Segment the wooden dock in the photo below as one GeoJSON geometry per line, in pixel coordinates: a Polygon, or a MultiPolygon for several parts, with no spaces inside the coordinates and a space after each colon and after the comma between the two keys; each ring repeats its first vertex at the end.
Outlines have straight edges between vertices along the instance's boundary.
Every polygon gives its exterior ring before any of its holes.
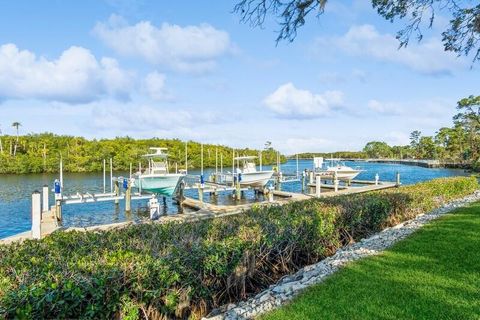
{"type": "Polygon", "coordinates": [[[398,185],[394,182],[382,182],[377,185],[373,184],[366,185],[361,187],[351,187],[344,189],[339,190],[336,192],[325,192],[320,194],[320,197],[329,197],[343,195],[357,194],[362,193],[381,190],[397,187],[398,185]]]}

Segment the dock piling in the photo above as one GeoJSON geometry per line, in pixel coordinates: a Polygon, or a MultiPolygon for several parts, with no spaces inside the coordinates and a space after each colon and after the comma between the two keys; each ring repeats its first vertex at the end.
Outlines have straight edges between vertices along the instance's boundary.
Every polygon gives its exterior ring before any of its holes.
{"type": "Polygon", "coordinates": [[[400,173],[398,172],[396,172],[396,185],[398,188],[401,184],[400,179],[400,173]]]}
{"type": "Polygon", "coordinates": [[[241,196],[241,184],[240,186],[241,178],[241,174],[239,173],[237,178],[236,181],[235,189],[236,193],[235,192],[236,196],[236,200],[240,200],[241,196]]]}
{"type": "Polygon", "coordinates": [[[299,179],[299,161],[298,154],[296,154],[296,178],[299,179]]]}
{"type": "Polygon", "coordinates": [[[315,189],[316,187],[316,197],[320,197],[321,193],[321,179],[320,175],[317,175],[316,178],[315,189]]]}
{"type": "Polygon", "coordinates": [[[179,186],[179,187],[176,198],[178,205],[182,206],[184,199],[185,201],[184,193],[185,183],[186,182],[182,181],[179,186]]]}
{"type": "MultiPolygon", "coordinates": [[[[118,179],[115,179],[114,184],[114,192],[116,197],[119,197],[120,193],[119,183],[118,179]]],[[[115,205],[118,205],[119,204],[119,200],[117,199],[114,200],[115,205]]]]}
{"type": "Polygon", "coordinates": [[[106,193],[106,161],[107,160],[103,159],[103,193],[106,193]]]}
{"type": "Polygon", "coordinates": [[[201,143],[201,175],[202,177],[204,172],[203,167],[204,163],[203,158],[203,152],[204,154],[203,149],[204,149],[203,147],[203,143],[201,143]]]}
{"type": "Polygon", "coordinates": [[[61,155],[60,161],[59,176],[60,182],[59,180],[61,189],[63,191],[64,186],[63,181],[63,159],[61,155]]]}
{"type": "Polygon", "coordinates": [[[55,216],[57,220],[58,221],[60,225],[62,222],[62,211],[61,200],[56,200],[55,203],[54,212],[55,210],[55,216]]]}
{"type": "Polygon", "coordinates": [[[313,184],[313,179],[314,181],[313,174],[314,174],[313,171],[309,171],[309,184],[313,184]]]}
{"type": "Polygon", "coordinates": [[[41,209],[41,196],[39,192],[35,190],[32,194],[32,212],[31,210],[32,218],[32,225],[31,234],[33,239],[40,239],[41,237],[41,214],[42,216],[41,209]]]}
{"type": "Polygon", "coordinates": [[[220,173],[223,174],[223,153],[221,153],[220,156],[220,173]]]}
{"type": "Polygon", "coordinates": [[[305,191],[305,185],[306,175],[306,171],[302,171],[302,177],[301,181],[302,187],[302,193],[306,192],[305,191]]]}
{"type": "Polygon", "coordinates": [[[188,151],[187,146],[188,142],[185,142],[185,151],[184,149],[185,153],[184,151],[185,155],[185,174],[188,174],[188,151]]]}
{"type": "Polygon", "coordinates": [[[262,156],[262,152],[260,149],[259,154],[259,163],[260,171],[264,170],[261,168],[263,168],[262,163],[263,162],[262,159],[263,161],[262,156]]]}
{"type": "Polygon", "coordinates": [[[203,186],[201,183],[198,187],[198,197],[200,202],[203,202],[204,193],[203,190],[203,186]]]}
{"type": "Polygon", "coordinates": [[[49,189],[48,185],[44,185],[43,187],[42,194],[43,198],[42,200],[43,210],[41,211],[46,212],[49,210],[49,189]]]}
{"type": "Polygon", "coordinates": [[[378,185],[379,181],[379,177],[378,173],[376,173],[375,178],[375,185],[378,185]]]}
{"type": "Polygon", "coordinates": [[[113,194],[113,160],[114,159],[110,158],[110,181],[111,191],[113,194]]]}
{"type": "Polygon", "coordinates": [[[130,212],[131,210],[131,183],[130,179],[125,179],[124,182],[124,187],[125,185],[125,180],[126,182],[125,200],[125,211],[130,212]]]}
{"type": "Polygon", "coordinates": [[[232,149],[232,177],[233,175],[232,183],[232,187],[236,186],[235,185],[235,149],[232,149]]]}
{"type": "Polygon", "coordinates": [[[338,188],[339,184],[338,176],[336,171],[334,171],[333,174],[334,191],[334,192],[338,192],[338,188]]]}
{"type": "Polygon", "coordinates": [[[275,190],[281,191],[281,187],[282,179],[283,175],[281,171],[278,171],[277,178],[276,176],[275,183],[275,190]]]}

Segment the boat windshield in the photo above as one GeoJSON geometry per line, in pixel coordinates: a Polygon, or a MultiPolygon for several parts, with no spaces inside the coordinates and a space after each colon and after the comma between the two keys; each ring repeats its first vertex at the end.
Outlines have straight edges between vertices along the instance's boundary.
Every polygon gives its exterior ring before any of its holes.
{"type": "Polygon", "coordinates": [[[257,172],[255,163],[246,161],[244,161],[243,166],[243,173],[248,173],[257,172]]]}
{"type": "Polygon", "coordinates": [[[153,174],[164,174],[168,173],[168,170],[166,161],[159,161],[157,162],[152,159],[151,161],[150,159],[150,173],[153,174]]]}

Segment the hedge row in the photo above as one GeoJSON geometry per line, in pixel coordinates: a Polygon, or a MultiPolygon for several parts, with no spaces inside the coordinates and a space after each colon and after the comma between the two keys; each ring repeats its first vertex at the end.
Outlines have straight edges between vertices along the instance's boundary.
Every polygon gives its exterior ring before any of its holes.
{"type": "Polygon", "coordinates": [[[322,199],[315,199],[278,206],[256,207],[240,215],[200,222],[179,224],[148,224],[132,226],[122,229],[98,232],[58,232],[40,241],[27,241],[0,247],[0,318],[144,318],[199,318],[214,308],[229,302],[237,301],[268,286],[284,275],[333,254],[335,250],[349,242],[365,237],[383,228],[439,206],[444,202],[470,194],[479,187],[476,178],[457,177],[437,180],[387,191],[322,199]]]}

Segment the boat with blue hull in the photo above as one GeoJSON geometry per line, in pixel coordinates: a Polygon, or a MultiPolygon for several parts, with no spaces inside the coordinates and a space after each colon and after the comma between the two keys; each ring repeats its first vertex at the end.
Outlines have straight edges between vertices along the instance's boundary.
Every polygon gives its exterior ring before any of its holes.
{"type": "Polygon", "coordinates": [[[143,171],[140,169],[133,177],[133,187],[137,188],[141,192],[147,192],[159,195],[168,196],[172,196],[186,174],[180,173],[169,173],[168,162],[168,156],[166,152],[167,148],[149,148],[156,152],[142,156],[148,159],[148,167],[143,171]]]}

